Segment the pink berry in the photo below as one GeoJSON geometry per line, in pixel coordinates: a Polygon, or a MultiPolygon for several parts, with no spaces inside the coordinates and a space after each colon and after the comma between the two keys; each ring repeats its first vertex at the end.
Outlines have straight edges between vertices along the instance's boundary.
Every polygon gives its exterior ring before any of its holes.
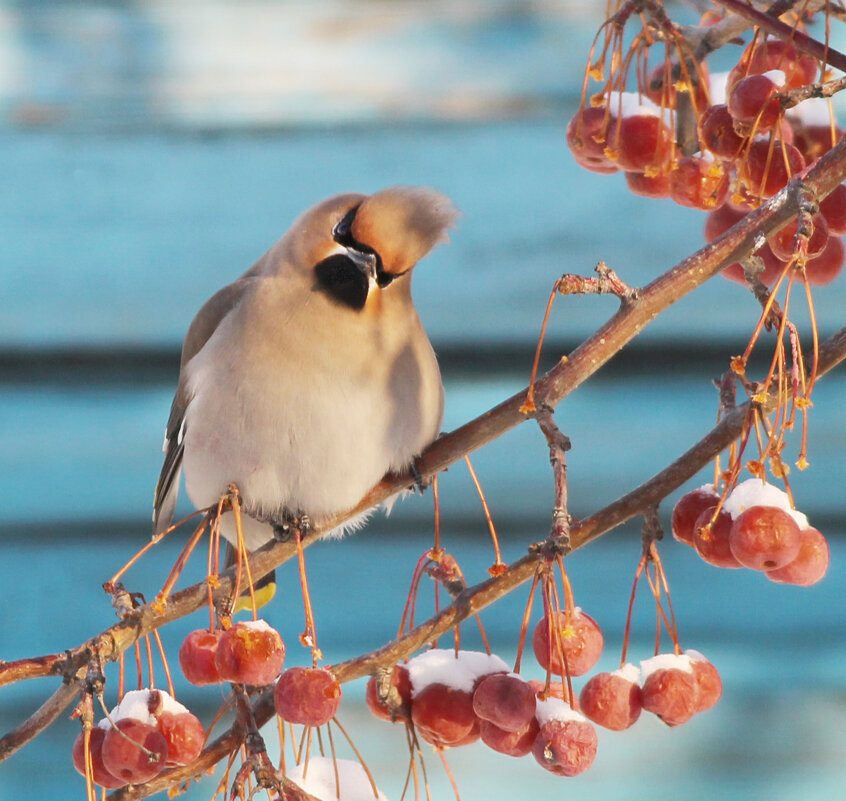
{"type": "Polygon", "coordinates": [[[756,570],[771,570],[782,567],[795,559],[799,552],[801,536],[798,524],[788,513],[779,508],[767,506],[753,506],[741,513],[734,521],[730,531],[729,540],[732,554],[744,566],[756,570]]]}
{"type": "Polygon", "coordinates": [[[285,654],[285,647],[280,634],[262,621],[239,622],[223,633],[218,644],[215,657],[215,664],[222,680],[259,686],[270,684],[276,679],[283,666],[285,654]]]}
{"type": "Polygon", "coordinates": [[[580,774],[589,768],[593,762],[596,754],[598,739],[595,730],[587,721],[551,719],[541,726],[532,748],[535,759],[545,769],[557,775],[570,777],[580,774]]]}
{"type": "Polygon", "coordinates": [[[539,732],[540,728],[537,722],[533,716],[522,729],[510,731],[501,728],[487,720],[480,720],[480,735],[483,742],[489,747],[497,752],[516,757],[521,757],[531,752],[535,740],[539,732]]]}
{"type": "Polygon", "coordinates": [[[696,683],[697,689],[696,713],[705,711],[713,706],[721,696],[722,688],[722,682],[716,667],[700,654],[689,651],[685,653],[691,658],[691,666],[696,683]]]}
{"type": "Polygon", "coordinates": [[[693,547],[694,526],[700,514],[708,508],[713,507],[720,497],[712,488],[701,488],[689,492],[682,496],[676,503],[672,511],[671,522],[672,533],[676,540],[693,547]]]}
{"type": "Polygon", "coordinates": [[[514,732],[523,730],[534,716],[536,703],[534,692],[529,684],[518,677],[505,674],[493,674],[483,678],[475,689],[473,696],[473,707],[476,714],[480,719],[488,721],[505,730],[514,732]]]}
{"type": "Polygon", "coordinates": [[[371,676],[366,685],[366,703],[371,712],[376,717],[391,722],[395,720],[410,720],[411,687],[408,669],[402,665],[395,665],[392,672],[390,693],[395,695],[393,708],[390,704],[390,699],[384,700],[379,698],[376,676],[371,676]]]}
{"type": "Polygon", "coordinates": [[[582,713],[595,723],[611,730],[620,731],[628,728],[634,724],[640,716],[642,706],[640,686],[622,677],[608,672],[601,672],[591,677],[582,690],[579,697],[579,705],[582,713]]]}
{"type": "Polygon", "coordinates": [[[328,670],[321,668],[292,667],[282,673],[274,689],[274,698],[277,714],[287,722],[312,726],[322,726],[335,716],[341,700],[341,687],[334,675],[328,670]]]}
{"type": "Polygon", "coordinates": [[[168,758],[168,749],[166,739],[155,727],[131,718],[123,718],[107,731],[102,745],[102,760],[107,771],[117,778],[132,784],[138,784],[148,781],[158,775],[165,766],[168,758]]]}
{"type": "Polygon", "coordinates": [[[215,656],[219,642],[223,632],[219,630],[200,629],[191,632],[187,635],[179,650],[179,663],[182,671],[186,678],[191,684],[199,686],[220,683],[221,679],[215,664],[215,656]]]}
{"type": "MultiPolygon", "coordinates": [[[[91,755],[92,771],[92,779],[94,783],[108,789],[117,789],[126,785],[127,781],[118,778],[110,773],[103,764],[102,751],[106,730],[95,726],[91,731],[89,742],[89,750],[91,755]]],[[[86,776],[84,745],[84,732],[80,732],[74,743],[72,751],[72,758],[74,766],[81,775],[86,776]]]]}
{"type": "Polygon", "coordinates": [[[694,526],[694,546],[701,559],[714,566],[726,568],[738,568],[742,566],[732,552],[729,539],[732,523],[732,517],[724,510],[720,510],[715,520],[712,520],[716,506],[712,506],[701,513],[694,526]]]}
{"type": "Polygon", "coordinates": [[[158,731],[163,735],[167,743],[168,751],[167,765],[187,765],[194,761],[201,753],[205,740],[205,731],[199,719],[190,712],[182,713],[175,713],[163,711],[156,714],[158,731]]]}
{"type": "Polygon", "coordinates": [[[421,737],[431,744],[439,747],[463,744],[470,738],[478,739],[479,722],[474,712],[472,695],[466,691],[438,683],[431,683],[423,688],[412,700],[412,720],[421,737]]]}
{"type": "Polygon", "coordinates": [[[559,644],[566,660],[567,673],[571,676],[584,675],[593,667],[600,657],[604,643],[603,635],[597,623],[588,615],[576,608],[569,617],[564,610],[558,612],[553,624],[558,636],[550,640],[550,622],[545,615],[535,627],[532,640],[533,649],[537,660],[541,667],[559,675],[564,675],[566,669],[559,650],[559,644]]]}
{"type": "Polygon", "coordinates": [[[797,556],[790,562],[782,567],[766,571],[765,575],[772,581],[800,586],[810,586],[821,580],[827,571],[830,557],[828,544],[824,536],[815,528],[811,527],[800,531],[800,547],[797,556]]]}
{"type": "Polygon", "coordinates": [[[680,725],[690,719],[697,712],[698,695],[696,679],[693,673],[676,668],[654,670],[646,677],[642,687],[642,704],[644,709],[658,716],[665,723],[670,726],[680,725]]]}

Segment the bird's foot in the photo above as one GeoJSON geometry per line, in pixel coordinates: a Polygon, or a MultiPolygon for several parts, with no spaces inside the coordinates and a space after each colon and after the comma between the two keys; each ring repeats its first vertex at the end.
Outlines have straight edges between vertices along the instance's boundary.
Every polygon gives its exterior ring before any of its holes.
{"type": "Polygon", "coordinates": [[[300,538],[304,539],[311,530],[311,523],[308,515],[299,510],[295,513],[285,508],[282,513],[269,521],[273,527],[274,539],[283,542],[290,540],[295,533],[299,533],[300,538]]]}
{"type": "Polygon", "coordinates": [[[427,488],[431,486],[433,478],[431,477],[424,477],[417,466],[417,458],[409,466],[409,471],[414,481],[414,488],[422,495],[427,488]]]}

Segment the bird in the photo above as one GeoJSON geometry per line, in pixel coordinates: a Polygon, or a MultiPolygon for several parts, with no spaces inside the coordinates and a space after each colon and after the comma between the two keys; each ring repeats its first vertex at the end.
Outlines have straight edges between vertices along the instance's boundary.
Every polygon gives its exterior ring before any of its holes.
{"type": "MultiPolygon", "coordinates": [[[[321,201],[300,215],[287,232],[243,275],[214,294],[201,308],[189,326],[182,348],[178,384],[165,431],[164,459],[154,498],[154,535],[170,527],[183,473],[187,495],[198,510],[216,505],[232,483],[238,488],[244,513],[242,521],[245,548],[252,552],[298,520],[317,526],[354,507],[386,473],[406,470],[440,432],[445,402],[438,361],[411,298],[413,267],[437,245],[447,241],[459,214],[449,197],[427,187],[393,186],[371,194],[345,193],[321,201]]],[[[231,544],[238,542],[231,510],[221,518],[221,533],[231,544]]]]}

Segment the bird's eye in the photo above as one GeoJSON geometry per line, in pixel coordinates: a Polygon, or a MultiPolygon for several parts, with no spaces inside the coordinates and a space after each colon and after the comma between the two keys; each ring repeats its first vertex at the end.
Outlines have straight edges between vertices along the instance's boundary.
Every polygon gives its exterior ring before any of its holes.
{"type": "Polygon", "coordinates": [[[333,228],[332,233],[333,239],[340,244],[349,244],[352,240],[351,227],[358,208],[357,206],[349,210],[342,219],[337,222],[333,228]]]}

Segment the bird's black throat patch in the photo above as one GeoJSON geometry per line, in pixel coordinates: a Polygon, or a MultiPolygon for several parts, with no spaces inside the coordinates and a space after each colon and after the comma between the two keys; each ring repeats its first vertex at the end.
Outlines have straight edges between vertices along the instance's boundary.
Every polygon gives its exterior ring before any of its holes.
{"type": "Polygon", "coordinates": [[[355,310],[361,310],[366,303],[368,292],[368,278],[354,262],[346,255],[339,253],[328,257],[317,264],[314,269],[317,280],[316,288],[325,293],[337,302],[355,310]]]}

